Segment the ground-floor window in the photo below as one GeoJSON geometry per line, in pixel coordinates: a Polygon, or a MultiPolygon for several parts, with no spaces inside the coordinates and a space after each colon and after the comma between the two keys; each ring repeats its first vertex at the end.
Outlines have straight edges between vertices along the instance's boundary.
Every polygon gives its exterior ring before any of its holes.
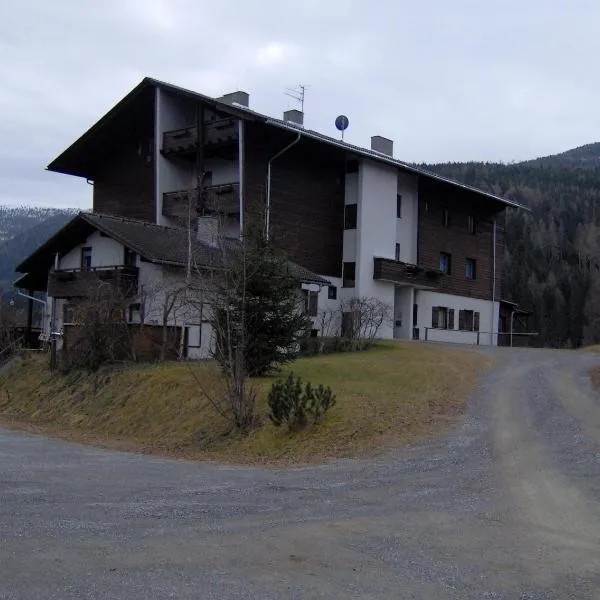
{"type": "Polygon", "coordinates": [[[475,311],[469,310],[460,310],[459,313],[459,329],[466,331],[479,331],[480,323],[480,313],[475,311]]]}
{"type": "Polygon", "coordinates": [[[454,329],[454,309],[450,309],[446,307],[432,307],[432,328],[445,329],[454,329]]]}
{"type": "Polygon", "coordinates": [[[448,311],[448,307],[432,307],[432,328],[447,329],[448,311]]]}

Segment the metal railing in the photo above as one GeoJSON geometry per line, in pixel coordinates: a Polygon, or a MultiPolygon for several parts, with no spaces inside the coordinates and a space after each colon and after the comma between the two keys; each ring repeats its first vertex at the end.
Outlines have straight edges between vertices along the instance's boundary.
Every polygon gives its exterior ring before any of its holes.
{"type": "MultiPolygon", "coordinates": [[[[463,342],[466,335],[472,336],[473,341],[468,343],[475,345],[487,344],[490,342],[485,340],[482,336],[497,336],[496,341],[496,345],[512,347],[516,345],[522,345],[519,340],[527,340],[538,337],[540,332],[510,332],[465,330],[429,327],[424,327],[424,341],[452,342],[461,341],[459,336],[462,334],[463,342]],[[446,334],[443,339],[433,339],[437,336],[431,336],[430,332],[437,332],[446,334]]],[[[414,338],[419,340],[419,337],[414,338]]]]}

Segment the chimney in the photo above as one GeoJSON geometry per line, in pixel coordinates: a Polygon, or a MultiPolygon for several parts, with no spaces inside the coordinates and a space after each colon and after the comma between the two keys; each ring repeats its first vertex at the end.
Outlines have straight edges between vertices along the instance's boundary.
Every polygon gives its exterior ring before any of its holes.
{"type": "Polygon", "coordinates": [[[203,217],[199,217],[197,223],[197,233],[196,240],[213,247],[217,246],[219,231],[219,222],[217,218],[213,216],[207,216],[203,217]]]}
{"type": "Polygon", "coordinates": [[[381,136],[371,136],[371,149],[380,153],[393,157],[393,141],[389,139],[385,138],[381,136]]]}
{"type": "Polygon", "coordinates": [[[292,110],[285,111],[283,115],[283,120],[287,123],[292,123],[298,125],[303,126],[303,112],[296,109],[290,109],[292,110]]]}
{"type": "Polygon", "coordinates": [[[234,91],[236,92],[228,93],[216,99],[222,102],[231,105],[237,105],[249,108],[249,93],[242,91],[234,91]]]}

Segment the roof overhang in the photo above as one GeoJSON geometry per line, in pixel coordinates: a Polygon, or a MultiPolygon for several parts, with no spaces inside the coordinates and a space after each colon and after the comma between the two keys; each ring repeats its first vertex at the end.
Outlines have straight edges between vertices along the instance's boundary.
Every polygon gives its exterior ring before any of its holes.
{"type": "Polygon", "coordinates": [[[426,178],[433,181],[442,182],[457,188],[470,192],[499,203],[508,207],[523,209],[529,211],[527,207],[515,201],[492,194],[479,189],[436,174],[425,169],[403,162],[381,153],[344,142],[312,130],[308,130],[296,125],[291,125],[278,119],[266,118],[266,124],[301,135],[307,138],[323,142],[347,151],[359,157],[363,157],[396,167],[400,170],[426,178]]]}
{"type": "MultiPolygon", "coordinates": [[[[229,104],[218,99],[158,80],[148,77],[143,80],[69,147],[48,165],[48,170],[93,179],[93,168],[97,161],[106,151],[108,140],[119,139],[123,132],[144,117],[150,105],[154,109],[155,91],[159,90],[192,100],[239,119],[260,121],[270,126],[303,136],[342,150],[357,157],[362,157],[393,166],[402,171],[458,188],[488,199],[507,207],[529,210],[518,202],[487,192],[439,175],[417,166],[397,160],[392,157],[373,150],[356,146],[309,129],[258,113],[242,106],[229,104]]],[[[154,110],[149,115],[154,118],[154,110]]]]}
{"type": "Polygon", "coordinates": [[[92,179],[94,175],[94,166],[110,146],[110,142],[119,139],[125,131],[130,131],[132,127],[152,126],[155,107],[155,94],[157,89],[199,102],[226,114],[245,119],[266,118],[251,111],[221,101],[217,99],[151,78],[146,77],[81,136],[58,156],[47,166],[47,170],[92,179]]]}

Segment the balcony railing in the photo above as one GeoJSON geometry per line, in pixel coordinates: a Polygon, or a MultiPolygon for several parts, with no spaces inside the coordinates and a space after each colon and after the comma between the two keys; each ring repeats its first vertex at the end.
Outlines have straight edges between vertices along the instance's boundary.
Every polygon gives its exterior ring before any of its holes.
{"type": "Polygon", "coordinates": [[[378,280],[401,284],[411,284],[426,287],[437,287],[444,274],[440,271],[426,268],[422,266],[380,257],[374,257],[374,264],[373,279],[378,280]]]}
{"type": "Polygon", "coordinates": [[[109,283],[115,286],[125,296],[132,296],[137,294],[138,282],[138,267],[118,266],[110,266],[72,269],[54,270],[49,273],[48,288],[48,295],[55,298],[78,298],[89,297],[93,292],[95,288],[103,283],[109,283]]]}
{"type": "MultiPolygon", "coordinates": [[[[166,132],[163,135],[163,144],[162,148],[163,154],[182,153],[191,152],[196,150],[198,146],[198,132],[196,126],[193,126],[166,132]]],[[[226,118],[205,123],[204,130],[204,144],[208,146],[234,142],[238,140],[238,131],[236,119],[230,118],[226,118]]]]}
{"type": "Polygon", "coordinates": [[[203,187],[201,191],[194,189],[163,193],[163,205],[162,212],[164,216],[176,219],[187,219],[190,204],[196,215],[210,214],[233,215],[238,214],[240,209],[239,202],[239,183],[203,187]]]}

